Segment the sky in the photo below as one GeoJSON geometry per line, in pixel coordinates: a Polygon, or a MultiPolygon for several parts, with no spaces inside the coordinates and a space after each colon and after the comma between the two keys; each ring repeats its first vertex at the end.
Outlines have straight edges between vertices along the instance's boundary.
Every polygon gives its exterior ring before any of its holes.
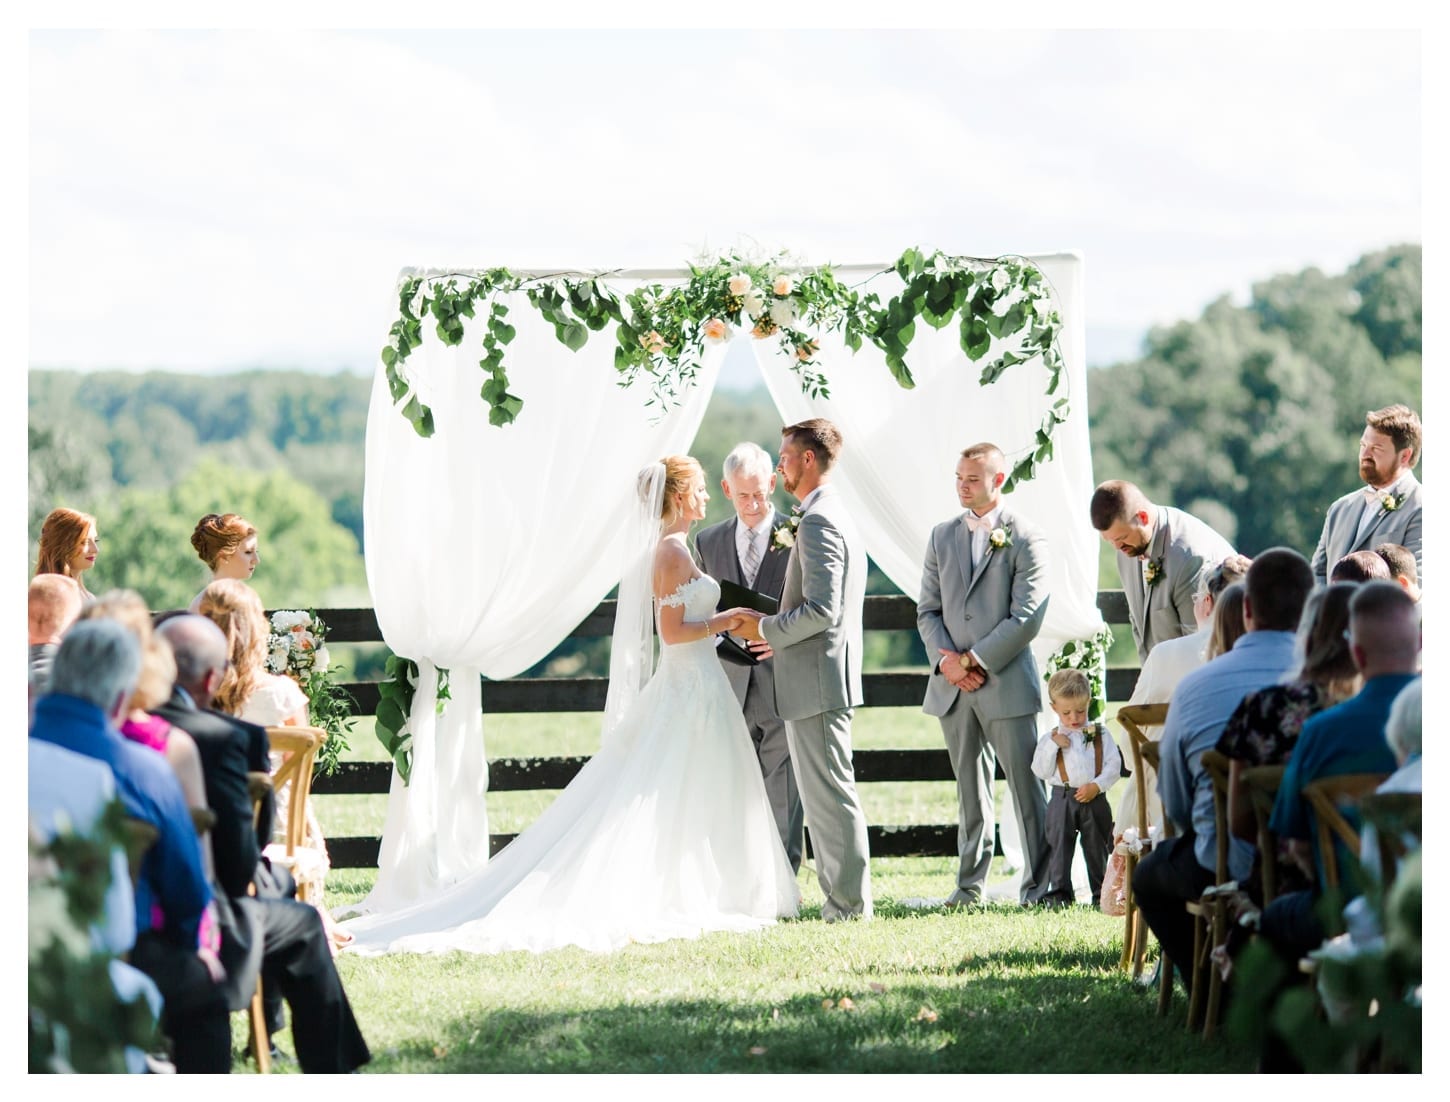
{"type": "Polygon", "coordinates": [[[1087,359],[1093,366],[1135,356],[1149,327],[1191,317],[1223,292],[1243,302],[1254,280],[1311,265],[1338,272],[1366,251],[1421,238],[1421,32],[1355,29],[1123,30],[305,30],[32,30],[29,35],[29,364],[36,368],[221,371],[251,367],[372,373],[395,311],[394,282],[402,266],[675,267],[721,248],[787,249],[810,263],[889,263],[911,244],[978,256],[1078,250],[1084,255],[1087,359]]]}

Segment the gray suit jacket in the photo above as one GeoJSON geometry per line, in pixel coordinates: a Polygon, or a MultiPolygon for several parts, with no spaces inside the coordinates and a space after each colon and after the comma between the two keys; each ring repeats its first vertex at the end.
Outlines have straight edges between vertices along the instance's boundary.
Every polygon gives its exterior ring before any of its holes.
{"type": "Polygon", "coordinates": [[[1360,550],[1370,550],[1382,543],[1396,543],[1405,547],[1414,554],[1421,584],[1423,580],[1421,557],[1422,487],[1411,473],[1406,480],[1408,491],[1405,500],[1397,509],[1390,511],[1380,508],[1363,538],[1356,538],[1365,503],[1362,487],[1336,500],[1328,509],[1325,524],[1311,562],[1311,566],[1317,582],[1324,584],[1335,563],[1345,555],[1360,550]]]}
{"type": "MultiPolygon", "coordinates": [[[[737,516],[700,530],[695,541],[696,558],[704,572],[719,580],[727,580],[742,586],[746,584],[736,548],[736,534],[740,522],[737,516]]],[[[767,659],[753,666],[723,658],[721,665],[742,708],[751,685],[773,705],[774,699],[774,659],[767,659]]],[[[788,550],[775,547],[773,534],[767,551],[759,566],[753,590],[780,600],[782,593],[789,554],[788,550]]],[[[785,517],[777,510],[772,522],[773,530],[779,530],[785,517]]]]}
{"type": "Polygon", "coordinates": [[[1158,524],[1147,554],[1147,560],[1159,562],[1163,571],[1145,598],[1140,561],[1119,551],[1117,555],[1118,573],[1129,605],[1130,621],[1140,660],[1160,641],[1192,634],[1198,629],[1193,610],[1193,599],[1205,568],[1235,554],[1234,548],[1220,534],[1190,514],[1171,507],[1158,507],[1158,524]]]}
{"type": "Polygon", "coordinates": [[[760,631],[775,653],[776,705],[781,719],[797,720],[827,712],[854,707],[862,703],[861,665],[863,648],[862,613],[867,574],[867,555],[838,493],[828,482],[802,517],[790,555],[781,600],[781,613],[761,620],[760,631]]]}
{"type": "Polygon", "coordinates": [[[970,695],[984,720],[1036,714],[1042,708],[1042,686],[1029,644],[1039,633],[1048,603],[1046,539],[1038,529],[1004,504],[998,524],[1008,532],[1012,543],[999,549],[989,546],[974,571],[971,566],[971,535],[963,514],[935,526],[927,544],[918,608],[918,630],[933,668],[922,710],[943,717],[961,692],[936,670],[942,648],[960,651],[974,650],[989,671],[985,683],[970,695]]]}

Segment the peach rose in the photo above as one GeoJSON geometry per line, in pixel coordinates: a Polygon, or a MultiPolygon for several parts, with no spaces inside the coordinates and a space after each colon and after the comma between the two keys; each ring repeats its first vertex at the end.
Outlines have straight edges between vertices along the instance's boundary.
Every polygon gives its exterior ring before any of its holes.
{"type": "Polygon", "coordinates": [[[782,275],[776,278],[773,285],[773,291],[776,296],[783,297],[788,295],[792,292],[793,286],[792,280],[788,276],[782,275]]]}
{"type": "Polygon", "coordinates": [[[651,353],[660,353],[664,348],[666,343],[662,335],[653,330],[639,338],[642,347],[651,353]]]}
{"type": "Polygon", "coordinates": [[[728,280],[727,286],[731,295],[738,297],[743,295],[753,286],[751,278],[747,273],[737,273],[728,280]]]}
{"type": "Polygon", "coordinates": [[[759,340],[770,336],[776,332],[777,326],[767,318],[761,318],[752,329],[752,336],[759,340]]]}
{"type": "Polygon", "coordinates": [[[703,334],[708,339],[718,341],[726,339],[729,333],[729,327],[724,321],[718,318],[712,318],[706,322],[703,328],[703,334]]]}

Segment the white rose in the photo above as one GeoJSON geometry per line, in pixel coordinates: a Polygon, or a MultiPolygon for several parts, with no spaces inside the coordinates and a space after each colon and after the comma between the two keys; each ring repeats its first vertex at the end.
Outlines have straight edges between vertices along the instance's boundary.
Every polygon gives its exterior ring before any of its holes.
{"type": "Polygon", "coordinates": [[[773,288],[774,294],[780,297],[784,297],[790,294],[793,288],[792,280],[788,276],[782,275],[774,281],[773,288]]]}
{"type": "Polygon", "coordinates": [[[793,302],[788,299],[782,299],[771,305],[769,312],[770,319],[778,326],[786,327],[792,324],[795,319],[795,310],[793,302]]]}
{"type": "Polygon", "coordinates": [[[745,273],[736,273],[729,278],[727,287],[731,295],[738,297],[743,295],[752,288],[753,284],[750,276],[745,273]]]}
{"type": "Polygon", "coordinates": [[[284,641],[279,644],[273,644],[268,657],[268,669],[274,673],[281,673],[286,669],[290,650],[284,641]]]}
{"type": "Polygon", "coordinates": [[[325,673],[329,667],[330,661],[330,657],[327,649],[324,645],[316,651],[313,656],[313,669],[319,673],[325,673]]]}
{"type": "Polygon", "coordinates": [[[764,302],[761,296],[752,291],[743,295],[743,305],[744,309],[749,316],[756,319],[760,314],[764,307],[764,302]]]}

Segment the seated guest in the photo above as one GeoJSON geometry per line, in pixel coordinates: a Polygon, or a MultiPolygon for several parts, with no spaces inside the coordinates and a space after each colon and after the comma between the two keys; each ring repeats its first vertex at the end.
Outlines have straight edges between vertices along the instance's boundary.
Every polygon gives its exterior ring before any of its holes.
{"type": "MultiPolygon", "coordinates": [[[[1376,793],[1422,793],[1422,678],[1416,678],[1396,696],[1386,723],[1385,733],[1386,741],[1397,763],[1397,769],[1376,789],[1376,793]]],[[[1380,856],[1374,824],[1366,823],[1362,829],[1360,860],[1368,876],[1380,877],[1380,856]]],[[[1412,835],[1404,839],[1408,848],[1413,848],[1419,844],[1412,835]]]]}
{"type": "MultiPolygon", "coordinates": [[[[1216,748],[1230,759],[1228,811],[1232,832],[1250,843],[1256,841],[1256,822],[1242,777],[1245,768],[1286,763],[1307,718],[1352,696],[1358,690],[1358,674],[1345,635],[1349,620],[1349,605],[1357,587],[1347,583],[1336,583],[1313,591],[1306,603],[1295,643],[1295,665],[1286,682],[1247,695],[1230,718],[1216,748]]],[[[1292,864],[1280,869],[1279,882],[1285,886],[1308,886],[1292,864]]],[[[1246,885],[1256,895],[1260,881],[1254,877],[1246,885]]]]}
{"type": "MultiPolygon", "coordinates": [[[[1417,677],[1421,629],[1416,605],[1400,587],[1391,582],[1373,581],[1358,587],[1350,603],[1350,651],[1364,681],[1358,694],[1306,721],[1287,764],[1270,823],[1273,833],[1307,861],[1313,836],[1311,811],[1301,792],[1305,785],[1320,778],[1359,773],[1391,773],[1397,764],[1385,740],[1386,723],[1395,697],[1417,677]]],[[[1324,940],[1325,931],[1315,912],[1317,892],[1306,890],[1280,896],[1265,908],[1259,931],[1292,963],[1324,940]]],[[[1315,852],[1316,881],[1322,876],[1323,855],[1315,852]]],[[[1347,883],[1352,880],[1348,861],[1339,861],[1347,883]]]]}
{"type": "MultiPolygon", "coordinates": [[[[205,516],[197,523],[190,541],[201,559],[212,572],[211,580],[230,579],[248,582],[260,562],[257,529],[250,522],[234,513],[220,514],[211,513],[205,516]]],[[[199,592],[189,606],[191,611],[197,611],[202,596],[199,592]]]]}
{"type": "MultiPolygon", "coordinates": [[[[1211,779],[1201,764],[1202,753],[1216,744],[1229,717],[1246,694],[1277,682],[1293,662],[1294,632],[1314,580],[1307,561],[1291,548],[1272,548],[1255,558],[1246,576],[1243,615],[1246,631],[1229,651],[1186,676],[1173,694],[1160,748],[1159,793],[1166,816],[1174,823],[1178,835],[1159,844],[1137,865],[1132,887],[1146,921],[1171,960],[1183,971],[1192,957],[1192,920],[1183,907],[1214,882],[1216,870],[1216,838],[1211,779]]],[[[1253,851],[1241,841],[1230,840],[1230,874],[1242,881],[1249,873],[1253,851]]]]}
{"type": "Polygon", "coordinates": [[[35,576],[54,574],[69,577],[76,581],[83,599],[91,596],[84,583],[83,574],[93,567],[98,556],[99,538],[97,534],[95,518],[77,510],[61,507],[52,511],[43,523],[39,539],[39,548],[35,576]]]}
{"type": "MultiPolygon", "coordinates": [[[[330,944],[317,909],[282,895],[261,855],[246,778],[258,731],[265,741],[265,730],[208,708],[228,668],[228,643],[220,628],[203,616],[183,614],[164,620],[157,632],[172,646],[178,675],[171,700],[159,710],[174,725],[190,731],[201,750],[209,802],[218,819],[214,832],[214,860],[217,882],[228,906],[223,923],[223,953],[230,966],[228,994],[237,1010],[248,1004],[260,968],[265,996],[281,995],[290,1007],[296,1056],[304,1073],[349,1072],[371,1059],[334,966],[330,944]]],[[[277,1017],[269,1012],[269,1029],[275,1033],[277,1017]]]]}
{"type": "MultiPolygon", "coordinates": [[[[83,835],[94,831],[105,808],[116,798],[115,777],[105,763],[32,737],[28,741],[28,813],[32,831],[46,843],[65,828],[83,835]]],[[[109,879],[100,921],[90,931],[93,948],[111,956],[107,966],[118,1001],[128,1004],[143,996],[147,1000],[153,1020],[160,1017],[163,1005],[160,991],[149,977],[120,958],[131,951],[136,939],[136,913],[126,854],[119,844],[112,848],[109,879]]],[[[127,1072],[142,1073],[148,1070],[146,1053],[129,1045],[124,1052],[127,1072]]]]}
{"type": "Polygon", "coordinates": [[[1373,551],[1361,550],[1345,555],[1334,564],[1329,577],[1329,583],[1340,582],[1362,583],[1371,580],[1390,580],[1389,569],[1384,559],[1373,551]]]}
{"type": "MultiPolygon", "coordinates": [[[[233,578],[212,582],[201,595],[197,611],[220,626],[229,643],[229,666],[213,699],[215,709],[262,726],[304,726],[308,724],[308,700],[296,681],[289,677],[270,673],[266,667],[268,625],[259,597],[248,585],[233,578]]],[[[339,947],[352,940],[351,934],[338,927],[322,904],[330,864],[323,835],[310,799],[305,804],[306,820],[302,846],[294,853],[294,873],[299,883],[305,885],[307,897],[317,905],[333,943],[339,947]]],[[[276,794],[276,830],[284,836],[287,828],[288,786],[276,794]]],[[[276,850],[269,853],[276,860],[276,850]]]]}
{"type": "Polygon", "coordinates": [[[34,698],[47,690],[51,662],[65,632],[82,609],[82,595],[78,584],[74,579],[58,574],[48,573],[34,576],[29,584],[28,605],[29,671],[29,697],[33,706],[34,698]]]}
{"type": "Polygon", "coordinates": [[[114,728],[130,699],[140,667],[140,651],[133,636],[117,623],[98,621],[73,625],[55,656],[51,692],[38,699],[32,737],[102,762],[110,768],[127,815],[151,824],[159,836],[143,858],[135,887],[135,926],[138,931],[130,962],[154,981],[166,1002],[160,1025],[172,1042],[174,1063],[180,1072],[227,1072],[230,1068],[230,1025],[220,982],[225,977],[211,944],[201,945],[202,928],[211,898],[194,829],[178,780],[159,754],[122,738],[114,728]]]}
{"type": "MultiPolygon", "coordinates": [[[[134,635],[141,649],[142,663],[136,686],[119,729],[123,736],[163,754],[176,773],[190,809],[208,809],[200,755],[195,742],[187,732],[175,729],[163,718],[149,712],[170,698],[175,677],[175,666],[170,647],[154,635],[151,615],[139,594],[129,590],[111,590],[89,603],[80,615],[82,620],[108,619],[119,623],[134,635]]],[[[210,833],[201,835],[203,865],[210,881],[212,870],[210,833]]]]}
{"type": "Polygon", "coordinates": [[[1226,587],[1216,602],[1210,625],[1209,639],[1205,651],[1205,661],[1211,661],[1231,651],[1246,630],[1243,613],[1245,596],[1244,582],[1237,582],[1226,587]]]}
{"type": "MultiPolygon", "coordinates": [[[[1145,660],[1128,704],[1135,705],[1167,703],[1183,676],[1207,662],[1218,601],[1227,588],[1242,580],[1250,565],[1248,557],[1236,554],[1208,567],[1194,596],[1193,611],[1199,629],[1194,634],[1158,642],[1145,660]]],[[[1115,841],[1121,841],[1125,828],[1138,826],[1137,785],[1129,782],[1119,804],[1114,829],[1115,841]]],[[[1161,823],[1161,809],[1156,790],[1156,773],[1144,762],[1144,783],[1148,798],[1148,821],[1150,828],[1161,823]]],[[[1154,726],[1144,729],[1144,734],[1155,741],[1162,728],[1154,726]]],[[[1225,647],[1226,633],[1216,645],[1218,654],[1231,648],[1231,639],[1225,647]]],[[[1242,624],[1240,595],[1238,599],[1238,623],[1242,624]]]]}
{"type": "Polygon", "coordinates": [[[1416,603],[1420,601],[1421,593],[1418,583],[1418,569],[1413,553],[1401,545],[1392,543],[1384,543],[1374,548],[1375,553],[1383,559],[1390,573],[1390,579],[1401,585],[1416,603]]]}

